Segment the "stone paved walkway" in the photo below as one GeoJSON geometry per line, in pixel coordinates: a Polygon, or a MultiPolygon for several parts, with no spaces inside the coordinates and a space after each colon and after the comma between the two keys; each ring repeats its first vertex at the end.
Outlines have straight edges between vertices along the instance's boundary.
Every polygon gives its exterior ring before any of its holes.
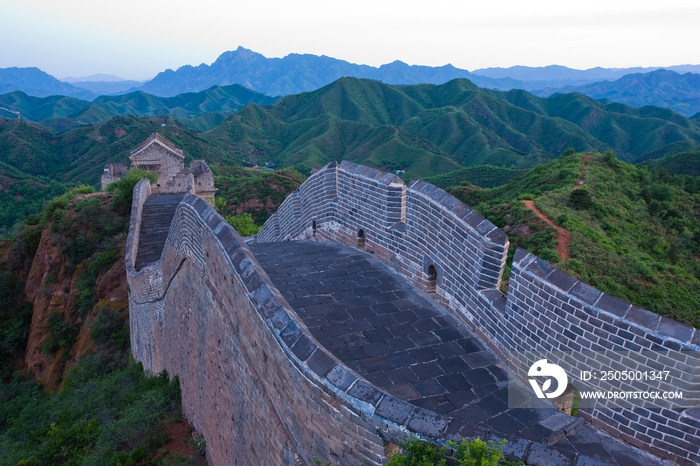
{"type": "MultiPolygon", "coordinates": [[[[508,409],[507,373],[504,365],[454,317],[450,315],[431,298],[369,254],[359,250],[334,244],[305,241],[258,244],[249,244],[250,248],[275,285],[302,319],[318,342],[374,385],[415,405],[464,420],[474,427],[539,442],[573,420],[553,409],[508,409]]],[[[562,457],[579,463],[579,458],[588,458],[583,464],[653,465],[662,463],[586,425],[575,434],[558,442],[554,447],[560,457],[552,456],[550,451],[531,451],[528,464],[561,464],[562,457]]]]}

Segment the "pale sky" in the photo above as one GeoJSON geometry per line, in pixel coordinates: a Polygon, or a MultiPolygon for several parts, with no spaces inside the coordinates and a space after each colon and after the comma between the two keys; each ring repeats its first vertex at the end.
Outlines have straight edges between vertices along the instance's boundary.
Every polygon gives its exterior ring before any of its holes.
{"type": "Polygon", "coordinates": [[[436,66],[447,64],[469,70],[486,67],[563,65],[579,69],[594,67],[668,66],[682,64],[700,64],[700,0],[588,0],[575,2],[564,0],[448,0],[417,1],[356,0],[351,2],[332,0],[198,0],[194,1],[112,0],[0,0],[0,68],[36,66],[58,78],[106,73],[137,80],[148,80],[164,69],[213,62],[221,53],[242,46],[270,57],[281,57],[291,53],[312,53],[375,66],[397,60],[412,64],[436,66]]]}

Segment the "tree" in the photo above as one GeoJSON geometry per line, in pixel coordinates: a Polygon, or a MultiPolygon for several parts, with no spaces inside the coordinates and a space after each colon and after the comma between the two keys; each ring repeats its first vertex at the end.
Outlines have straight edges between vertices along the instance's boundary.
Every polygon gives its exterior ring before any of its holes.
{"type": "Polygon", "coordinates": [[[143,178],[148,178],[151,183],[155,183],[157,180],[157,176],[154,172],[149,172],[139,169],[131,169],[126,172],[122,178],[109,184],[106,189],[109,192],[114,192],[113,202],[116,209],[130,209],[133,198],[133,190],[136,184],[143,178]]]}
{"type": "Polygon", "coordinates": [[[593,204],[592,198],[588,190],[584,188],[580,188],[572,191],[569,196],[569,200],[572,207],[578,210],[582,210],[590,208],[593,204]]]}
{"type": "Polygon", "coordinates": [[[255,224],[250,213],[244,213],[240,215],[232,215],[225,217],[225,220],[234,227],[239,234],[244,237],[251,236],[255,234],[259,231],[261,227],[256,225],[255,224]]]}

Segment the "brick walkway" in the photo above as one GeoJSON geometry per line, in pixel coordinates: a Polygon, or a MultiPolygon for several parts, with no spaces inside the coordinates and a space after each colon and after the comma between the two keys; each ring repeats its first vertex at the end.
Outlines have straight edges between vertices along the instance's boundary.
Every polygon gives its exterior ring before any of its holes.
{"type": "MultiPolygon", "coordinates": [[[[378,388],[415,405],[463,420],[474,427],[472,432],[490,431],[538,442],[565,428],[573,419],[552,409],[508,409],[507,373],[505,366],[455,318],[451,316],[431,298],[369,254],[356,249],[333,244],[304,241],[248,245],[275,285],[303,320],[319,343],[378,388]]],[[[568,464],[586,464],[653,465],[662,463],[587,426],[550,447],[557,451],[532,449],[527,462],[537,464],[561,464],[564,457],[568,464]]],[[[509,448],[518,448],[517,442],[509,448]]]]}

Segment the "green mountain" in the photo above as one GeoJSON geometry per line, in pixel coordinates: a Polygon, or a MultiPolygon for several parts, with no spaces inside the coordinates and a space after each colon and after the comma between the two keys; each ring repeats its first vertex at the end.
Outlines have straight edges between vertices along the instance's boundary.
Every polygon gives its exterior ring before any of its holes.
{"type": "Polygon", "coordinates": [[[544,99],[522,91],[503,92],[480,89],[467,80],[455,80],[442,85],[391,86],[376,81],[344,78],[316,91],[284,97],[265,107],[250,103],[224,121],[224,112],[231,112],[248,99],[269,99],[239,86],[210,89],[204,92],[163,99],[140,93],[102,98],[87,107],[71,98],[34,99],[16,93],[13,100],[28,114],[33,113],[65,131],[58,134],[40,125],[14,120],[0,120],[0,174],[14,180],[19,177],[1,167],[8,166],[45,184],[37,193],[46,191],[52,182],[96,184],[106,162],[128,162],[128,152],[154,131],[159,131],[184,150],[188,160],[204,157],[216,172],[218,166],[233,164],[295,167],[307,174],[315,167],[345,159],[390,171],[405,170],[404,178],[423,178],[450,173],[437,184],[471,182],[487,188],[505,182],[522,171],[555,159],[566,149],[604,151],[612,148],[622,160],[637,163],[688,150],[700,145],[700,125],[667,109],[648,107],[639,109],[621,104],[605,104],[579,94],[559,95],[544,99]],[[168,118],[142,118],[122,116],[100,121],[117,113],[162,114],[168,118]],[[195,132],[206,128],[217,125],[208,132],[195,132]],[[82,126],[69,129],[79,120],[82,126]]]}
{"type": "Polygon", "coordinates": [[[605,104],[579,94],[559,95],[544,99],[522,91],[503,92],[480,89],[467,80],[454,80],[442,85],[389,86],[375,81],[344,78],[316,91],[284,97],[265,109],[251,104],[206,135],[250,163],[272,161],[281,166],[318,167],[330,161],[344,159],[390,170],[405,169],[409,176],[424,177],[455,170],[465,166],[490,165],[516,169],[529,168],[553,159],[570,146],[580,151],[614,149],[625,161],[636,162],[654,150],[656,158],[666,155],[665,148],[672,144],[686,143],[692,146],[700,142],[700,125],[669,110],[650,107],[639,109],[620,104],[605,104]]]}
{"type": "Polygon", "coordinates": [[[662,158],[649,161],[641,165],[652,171],[664,171],[671,175],[681,175],[700,176],[700,146],[692,150],[670,155],[662,158]]]}
{"type": "Polygon", "coordinates": [[[61,132],[80,126],[98,124],[120,115],[131,115],[143,117],[165,117],[182,121],[196,130],[205,130],[213,128],[239,109],[251,102],[261,105],[269,105],[277,99],[258,93],[238,85],[223,87],[216,86],[201,92],[184,94],[168,98],[156,97],[139,91],[119,96],[102,96],[90,102],[69,97],[55,96],[41,98],[29,96],[20,90],[0,96],[0,106],[12,111],[19,111],[23,118],[40,123],[57,131],[61,132]]]}
{"type": "Polygon", "coordinates": [[[615,102],[619,102],[638,107],[642,107],[651,105],[664,108],[668,108],[688,117],[700,112],[700,74],[690,73],[680,74],[676,72],[664,69],[661,69],[646,73],[628,74],[612,81],[602,81],[574,87],[570,86],[557,89],[545,89],[534,92],[538,95],[547,96],[555,92],[564,93],[578,92],[589,96],[595,99],[604,99],[615,102]]]}
{"type": "Polygon", "coordinates": [[[700,328],[700,178],[684,175],[671,176],[667,173],[634,166],[617,160],[611,150],[605,154],[568,152],[558,160],[539,166],[495,189],[481,189],[470,185],[451,188],[451,193],[480,212],[507,233],[512,246],[523,247],[596,288],[622,298],[636,305],[700,328]],[[571,233],[566,259],[559,254],[557,232],[523,204],[522,200],[533,200],[536,207],[549,219],[571,233]]]}

